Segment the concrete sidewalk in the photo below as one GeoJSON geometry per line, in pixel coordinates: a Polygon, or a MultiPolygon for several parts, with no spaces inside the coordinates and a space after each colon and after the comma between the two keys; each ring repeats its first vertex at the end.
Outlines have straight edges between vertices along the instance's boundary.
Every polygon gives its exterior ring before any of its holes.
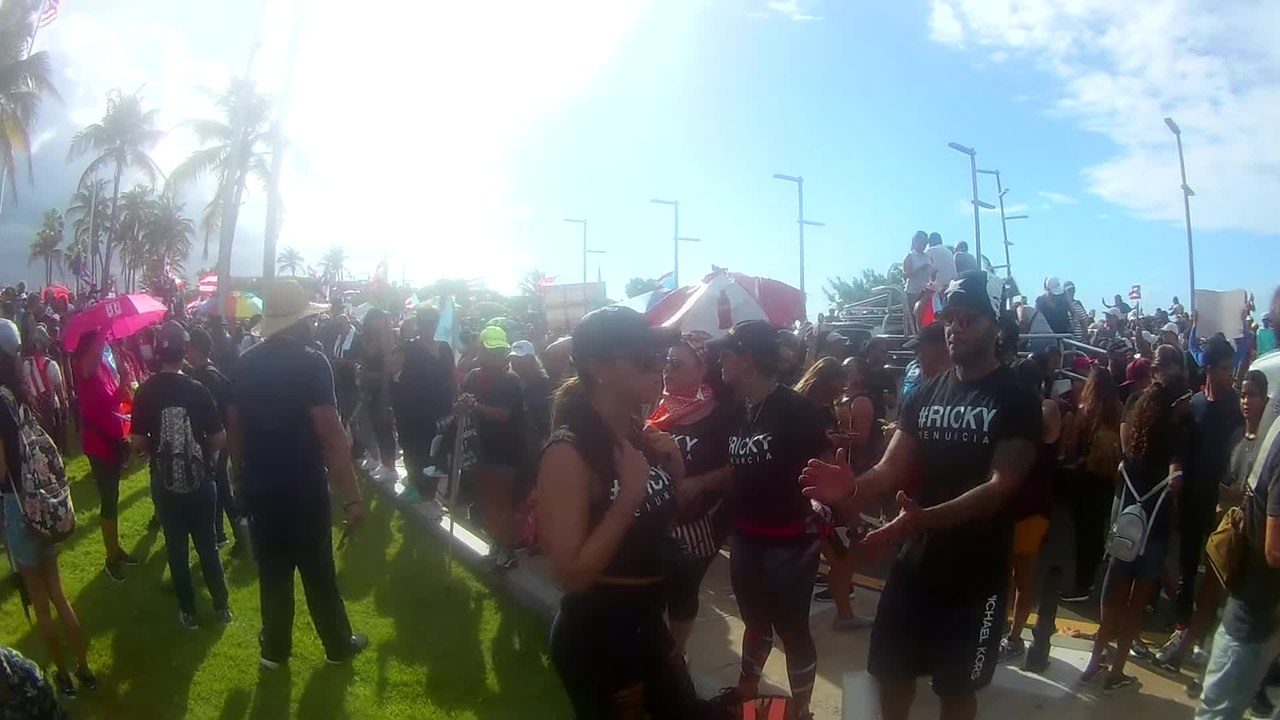
{"type": "MultiPolygon", "coordinates": [[[[980,695],[979,718],[1043,718],[1047,720],[1165,720],[1191,717],[1194,703],[1185,693],[1185,677],[1178,681],[1151,672],[1133,662],[1127,671],[1140,679],[1142,685],[1103,697],[1098,687],[1077,688],[1077,681],[1087,659],[1087,642],[1055,636],[1051,670],[1044,676],[1031,675],[1010,667],[999,668],[992,686],[980,695]]],[[[839,634],[830,628],[836,614],[833,604],[814,602],[810,620],[818,650],[819,673],[812,703],[817,720],[870,720],[877,717],[874,688],[865,671],[870,630],[839,634]]],[[[743,627],[729,581],[728,561],[723,555],[716,560],[703,583],[700,613],[686,653],[700,692],[713,695],[720,687],[736,685],[743,627]]],[[[491,581],[522,603],[550,620],[563,594],[553,581],[545,557],[522,557],[519,567],[500,574],[490,573],[491,581]]],[[[395,486],[366,479],[364,485],[400,502],[402,510],[411,518],[452,540],[453,557],[460,563],[475,568],[481,567],[489,545],[460,521],[450,532],[450,518],[429,518],[422,505],[409,505],[398,499],[395,486]]],[[[785,693],[787,685],[784,654],[776,647],[765,668],[765,685],[785,693]]],[[[938,718],[937,703],[925,680],[921,682],[913,718],[938,718]]],[[[873,589],[859,588],[853,607],[858,614],[873,615],[880,595],[873,589]]]]}

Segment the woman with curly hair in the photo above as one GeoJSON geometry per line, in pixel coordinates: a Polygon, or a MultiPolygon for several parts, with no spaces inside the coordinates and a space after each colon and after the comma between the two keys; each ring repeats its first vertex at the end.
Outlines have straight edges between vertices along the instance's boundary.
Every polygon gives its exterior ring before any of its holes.
{"type": "Polygon", "coordinates": [[[1116,476],[1121,456],[1120,431],[1123,409],[1113,375],[1105,367],[1097,366],[1091,370],[1066,429],[1065,454],[1068,461],[1078,463],[1071,495],[1072,513],[1076,529],[1075,576],[1071,588],[1063,594],[1063,599],[1070,602],[1083,602],[1091,597],[1096,572],[1102,556],[1107,521],[1116,491],[1116,476]]]}
{"type": "Polygon", "coordinates": [[[1101,624],[1096,637],[1091,658],[1082,679],[1087,682],[1097,677],[1103,669],[1103,655],[1112,640],[1118,645],[1102,689],[1109,691],[1129,687],[1136,683],[1135,677],[1124,675],[1125,664],[1149,600],[1161,574],[1173,524],[1173,500],[1164,496],[1180,492],[1182,471],[1182,436],[1191,396],[1186,381],[1175,375],[1161,384],[1153,384],[1140,396],[1129,419],[1129,438],[1121,467],[1122,482],[1120,508],[1126,508],[1140,502],[1145,510],[1147,522],[1137,557],[1130,562],[1111,557],[1103,587],[1101,624]],[[1159,490],[1165,480],[1171,481],[1159,490]]]}

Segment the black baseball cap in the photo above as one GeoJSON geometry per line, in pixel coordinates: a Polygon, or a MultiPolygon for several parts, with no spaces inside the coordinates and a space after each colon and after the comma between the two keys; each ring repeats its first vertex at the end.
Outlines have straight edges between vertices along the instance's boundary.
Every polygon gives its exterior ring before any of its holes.
{"type": "Polygon", "coordinates": [[[179,359],[185,354],[189,337],[185,328],[175,321],[167,321],[160,328],[156,336],[156,346],[157,352],[163,359],[179,359]]]}
{"type": "Polygon", "coordinates": [[[940,343],[945,342],[945,328],[943,322],[936,321],[920,328],[914,337],[906,341],[902,347],[906,350],[911,350],[925,344],[940,343]]]}
{"type": "Polygon", "coordinates": [[[960,274],[949,284],[945,291],[942,313],[945,315],[949,310],[967,310],[997,320],[999,309],[988,291],[988,277],[985,271],[972,270],[960,274]]]}
{"type": "Polygon", "coordinates": [[[610,306],[589,313],[581,320],[572,333],[572,357],[574,364],[580,368],[587,362],[621,356],[638,356],[665,350],[674,345],[679,336],[678,329],[652,326],[642,314],[630,308],[615,306],[610,306]]]}
{"type": "Polygon", "coordinates": [[[763,371],[776,371],[781,363],[782,331],[765,320],[746,320],[737,323],[723,336],[709,343],[709,347],[722,352],[726,351],[751,357],[763,371]]]}

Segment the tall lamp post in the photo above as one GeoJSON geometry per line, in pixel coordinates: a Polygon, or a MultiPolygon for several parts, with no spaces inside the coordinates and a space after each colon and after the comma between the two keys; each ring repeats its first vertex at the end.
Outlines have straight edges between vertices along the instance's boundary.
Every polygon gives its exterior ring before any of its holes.
{"type": "Polygon", "coordinates": [[[587,219],[575,219],[565,218],[564,222],[569,223],[580,224],[582,228],[582,281],[584,284],[588,282],[587,267],[587,259],[589,254],[605,254],[606,251],[600,250],[589,250],[587,244],[587,219]]]}
{"type": "MultiPolygon", "coordinates": [[[[975,251],[981,268],[982,262],[982,252],[980,230],[979,210],[981,206],[978,197],[976,157],[976,150],[953,142],[948,147],[969,157],[970,161],[972,192],[972,199],[974,218],[975,251]]],[[[993,209],[995,206],[987,206],[993,209]]]]}
{"type": "Polygon", "coordinates": [[[1184,155],[1180,128],[1171,117],[1165,117],[1164,122],[1176,139],[1184,204],[1184,212],[1187,242],[1188,266],[1190,289],[1190,299],[1189,306],[1190,310],[1194,315],[1195,309],[1195,285],[1194,262],[1193,239],[1189,199],[1195,195],[1194,191],[1187,183],[1184,155]]]}
{"type": "Polygon", "coordinates": [[[804,216],[803,187],[804,177],[781,174],[773,174],[774,179],[795,183],[797,187],[798,195],[798,231],[800,266],[800,290],[805,294],[805,265],[804,230],[805,226],[824,227],[826,223],[806,220],[804,216]]]}
{"type": "Polygon", "coordinates": [[[1027,215],[1006,216],[1003,199],[1010,189],[1003,186],[999,170],[985,170],[979,169],[975,171],[979,174],[993,175],[996,179],[1004,249],[1005,261],[1006,279],[1011,278],[1011,269],[1010,248],[1012,244],[1008,239],[1007,226],[1007,220],[1027,219],[1027,215]]]}
{"type": "Polygon", "coordinates": [[[673,200],[651,199],[651,203],[671,206],[673,209],[673,253],[674,251],[672,277],[675,287],[680,287],[679,280],[679,251],[681,242],[700,242],[700,238],[685,237],[681,237],[679,233],[679,200],[673,200]]]}

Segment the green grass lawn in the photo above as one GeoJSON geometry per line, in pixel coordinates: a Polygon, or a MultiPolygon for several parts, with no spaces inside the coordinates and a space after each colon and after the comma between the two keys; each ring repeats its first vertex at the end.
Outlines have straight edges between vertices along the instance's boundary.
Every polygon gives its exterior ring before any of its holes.
{"type": "MultiPolygon", "coordinates": [[[[545,622],[496,594],[473,574],[455,564],[451,573],[445,570],[444,543],[401,516],[392,503],[366,488],[372,503],[367,523],[338,556],[339,580],[354,629],[370,635],[370,648],[350,666],[328,666],[311,624],[298,581],[293,656],[289,666],[266,674],[258,671],[259,602],[255,571],[250,561],[224,557],[236,621],[225,628],[212,621],[210,603],[192,550],[193,572],[203,627],[193,632],[180,628],[161,535],[146,528],[152,512],[146,467],[132,466],[121,487],[121,544],[142,561],[117,585],[103,573],[103,549],[98,530],[98,498],[83,457],[69,462],[80,529],[61,547],[60,564],[64,583],[90,640],[90,656],[101,685],[97,693],[84,693],[71,705],[74,718],[161,720],[172,718],[214,718],[221,720],[300,718],[467,718],[500,720],[568,717],[567,703],[547,660],[545,622]]],[[[49,657],[26,618],[12,582],[0,586],[0,641],[44,665],[49,657]]]]}

